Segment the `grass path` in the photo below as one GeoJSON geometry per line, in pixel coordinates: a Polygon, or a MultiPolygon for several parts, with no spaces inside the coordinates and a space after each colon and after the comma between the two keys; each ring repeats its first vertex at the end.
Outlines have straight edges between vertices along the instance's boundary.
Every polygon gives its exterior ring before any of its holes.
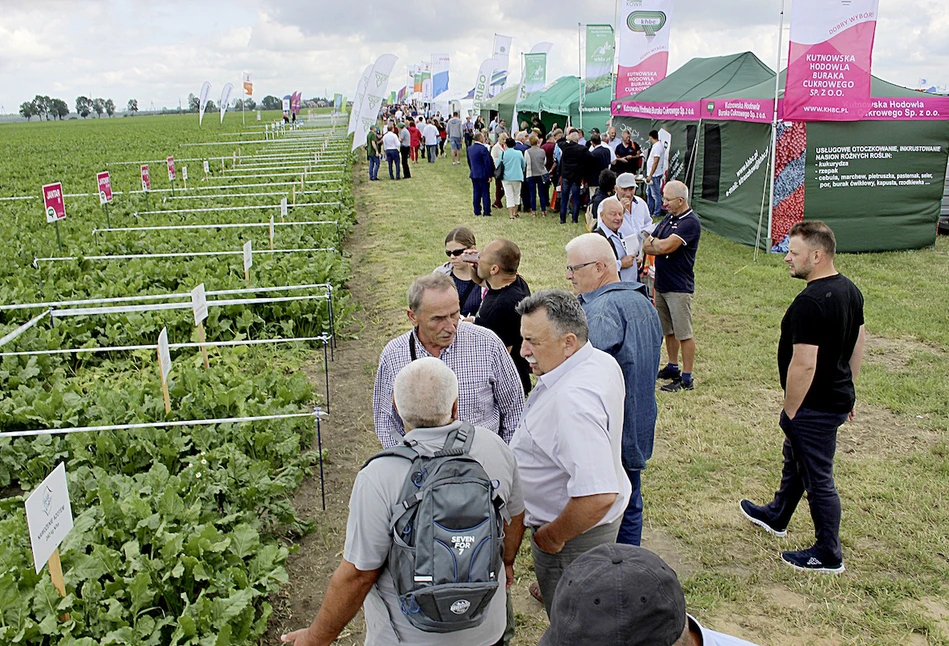
{"type": "MultiPolygon", "coordinates": [[[[698,253],[696,302],[696,392],[659,395],[660,412],[655,453],[644,476],[646,546],[660,553],[680,572],[691,612],[708,625],[762,644],[949,644],[949,540],[949,460],[949,381],[946,367],[949,362],[949,240],[939,239],[936,248],[913,252],[840,256],[837,267],[855,281],[866,297],[867,327],[871,337],[858,390],[857,420],[841,429],[837,466],[838,485],[843,501],[842,537],[848,571],[839,577],[807,577],[780,564],[779,551],[810,546],[814,530],[804,504],[792,520],[788,538],[779,540],[759,532],[739,516],[736,503],[742,496],[765,501],[778,484],[782,436],[777,424],[781,396],[775,360],[779,323],[787,306],[804,284],[788,277],[781,258],[765,254],[754,264],[751,250],[705,232],[698,253]]],[[[583,229],[551,217],[510,221],[502,210],[489,219],[473,217],[467,169],[439,158],[438,163],[413,165],[411,180],[366,182],[363,162],[355,189],[361,218],[366,217],[363,269],[374,277],[372,304],[378,334],[387,339],[406,330],[405,291],[412,280],[445,261],[442,242],[449,229],[462,223],[474,229],[481,247],[498,236],[511,239],[522,248],[521,272],[533,290],[566,287],[563,245],[583,229]]],[[[546,622],[538,606],[524,597],[531,575],[529,554],[520,557],[517,575],[518,644],[535,644],[546,622]]]]}

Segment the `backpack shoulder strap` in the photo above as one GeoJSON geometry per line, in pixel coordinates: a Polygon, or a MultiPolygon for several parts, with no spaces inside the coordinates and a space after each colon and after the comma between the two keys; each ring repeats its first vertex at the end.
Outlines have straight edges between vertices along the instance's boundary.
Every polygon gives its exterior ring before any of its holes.
{"type": "Polygon", "coordinates": [[[379,452],[368,459],[360,469],[364,469],[368,464],[377,459],[385,457],[399,457],[414,462],[419,456],[418,452],[406,443],[403,443],[379,452]]]}
{"type": "Polygon", "coordinates": [[[466,455],[470,454],[470,449],[475,433],[475,427],[468,422],[462,422],[458,429],[450,432],[441,450],[435,454],[438,457],[453,455],[466,455]]]}

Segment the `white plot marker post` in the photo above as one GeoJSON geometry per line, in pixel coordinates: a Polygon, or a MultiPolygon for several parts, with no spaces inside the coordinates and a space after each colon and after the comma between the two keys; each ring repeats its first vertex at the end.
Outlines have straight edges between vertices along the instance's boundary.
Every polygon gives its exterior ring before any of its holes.
{"type": "Polygon", "coordinates": [[[253,258],[252,241],[248,240],[243,247],[243,264],[244,268],[245,282],[249,283],[250,278],[249,273],[250,268],[253,266],[253,258]]]}
{"type": "Polygon", "coordinates": [[[163,328],[159,336],[157,350],[161,380],[161,384],[165,410],[166,414],[171,413],[171,406],[167,380],[168,375],[172,367],[169,344],[167,334],[167,329],[163,328]]]}
{"type": "MultiPolygon", "coordinates": [[[[205,328],[203,322],[208,316],[208,306],[206,296],[205,287],[203,283],[192,290],[191,296],[194,318],[198,333],[198,341],[202,344],[206,343],[206,337],[205,328]]],[[[209,357],[207,347],[202,345],[201,350],[203,357],[205,369],[209,369],[209,357]]]]}
{"type": "MultiPolygon", "coordinates": [[[[41,571],[48,562],[52,583],[62,597],[66,596],[65,585],[58,547],[73,527],[73,519],[66,478],[65,465],[61,461],[53,471],[27,499],[25,504],[27,520],[36,574],[41,571]]],[[[58,618],[64,622],[69,620],[69,614],[64,614],[58,618]]]]}

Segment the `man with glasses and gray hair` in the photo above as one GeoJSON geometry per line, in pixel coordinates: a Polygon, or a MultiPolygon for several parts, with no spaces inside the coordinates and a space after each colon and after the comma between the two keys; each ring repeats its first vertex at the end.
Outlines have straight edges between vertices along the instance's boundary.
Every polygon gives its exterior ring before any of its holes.
{"type": "Polygon", "coordinates": [[[590,344],[586,317],[576,297],[563,290],[545,290],[523,299],[516,308],[521,317],[522,354],[538,379],[511,443],[518,465],[526,508],[525,525],[531,529],[531,548],[538,585],[531,593],[543,600],[548,616],[562,571],[578,556],[597,545],[614,542],[631,490],[621,459],[625,389],[623,374],[615,359],[590,344]]]}

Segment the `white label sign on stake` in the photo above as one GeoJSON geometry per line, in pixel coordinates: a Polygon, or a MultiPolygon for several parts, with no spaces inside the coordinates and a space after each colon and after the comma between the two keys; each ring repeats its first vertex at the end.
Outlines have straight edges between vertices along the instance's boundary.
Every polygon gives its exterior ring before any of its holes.
{"type": "Polygon", "coordinates": [[[201,324],[208,316],[208,306],[206,298],[205,285],[201,283],[191,291],[191,297],[194,317],[195,325],[201,324]]]}
{"type": "Polygon", "coordinates": [[[203,163],[204,174],[207,175],[210,173],[209,162],[206,160],[204,160],[203,163]]]}
{"type": "Polygon", "coordinates": [[[187,166],[183,166],[185,167],[182,167],[182,178],[184,182],[186,182],[188,178],[187,166]]]}
{"type": "Polygon", "coordinates": [[[165,381],[172,368],[172,363],[170,355],[170,351],[167,333],[167,329],[163,327],[158,339],[158,353],[161,373],[163,381],[165,381]]]}
{"type": "Polygon", "coordinates": [[[61,461],[53,471],[27,499],[25,505],[36,574],[39,573],[74,525],[66,478],[65,464],[61,461]]]}
{"type": "Polygon", "coordinates": [[[269,223],[269,235],[270,249],[273,250],[274,246],[275,231],[275,227],[274,216],[271,216],[269,223]]]}
{"type": "Polygon", "coordinates": [[[285,219],[288,214],[288,206],[287,197],[282,197],[280,205],[280,213],[281,217],[285,219]]]}
{"type": "Polygon", "coordinates": [[[248,240],[243,247],[243,260],[245,275],[253,265],[253,260],[252,241],[248,240]]]}

